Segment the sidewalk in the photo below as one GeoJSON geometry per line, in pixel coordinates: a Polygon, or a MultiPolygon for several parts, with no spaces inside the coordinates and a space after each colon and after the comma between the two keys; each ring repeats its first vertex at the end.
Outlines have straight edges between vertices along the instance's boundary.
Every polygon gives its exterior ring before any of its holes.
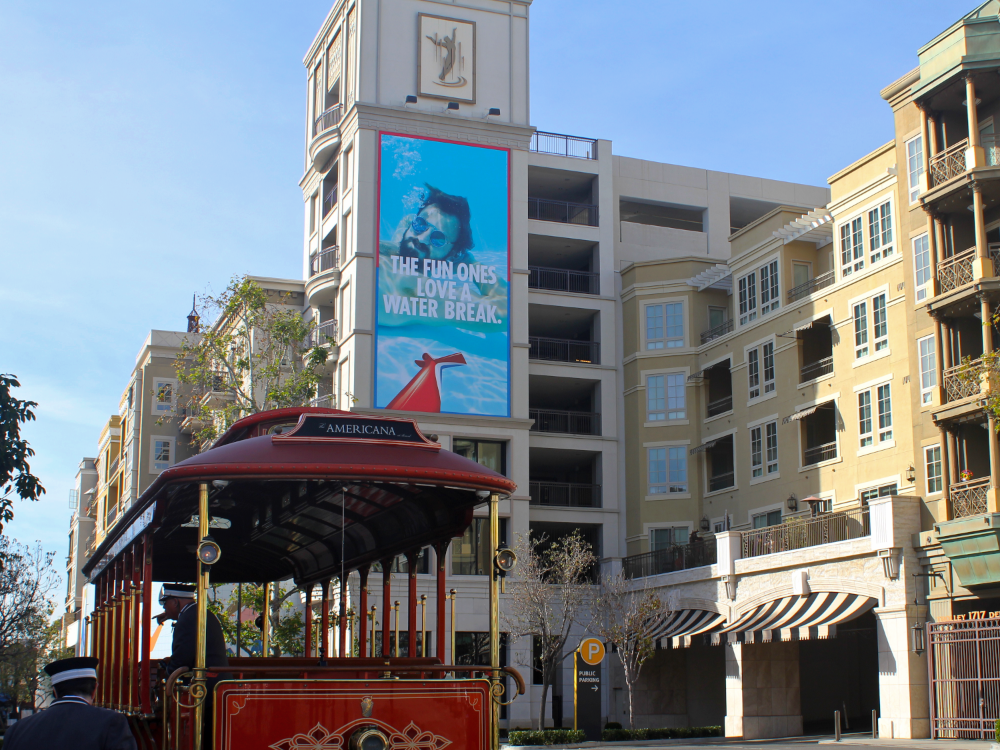
{"type": "Polygon", "coordinates": [[[771,739],[751,740],[717,737],[659,740],[630,740],[610,742],[596,741],[559,745],[513,746],[501,742],[501,750],[582,750],[590,748],[634,748],[707,745],[755,745],[759,746],[776,745],[827,745],[883,747],[887,750],[891,748],[905,748],[909,750],[992,750],[1000,750],[1000,745],[986,741],[973,740],[887,739],[872,739],[870,734],[843,734],[840,744],[830,736],[803,736],[771,739]]]}
{"type": "MultiPolygon", "coordinates": [[[[888,748],[909,748],[915,750],[990,750],[991,742],[987,740],[915,739],[873,739],[868,735],[843,735],[840,745],[861,745],[888,748]]],[[[834,739],[825,738],[820,740],[818,744],[825,745],[838,745],[834,739]]]]}

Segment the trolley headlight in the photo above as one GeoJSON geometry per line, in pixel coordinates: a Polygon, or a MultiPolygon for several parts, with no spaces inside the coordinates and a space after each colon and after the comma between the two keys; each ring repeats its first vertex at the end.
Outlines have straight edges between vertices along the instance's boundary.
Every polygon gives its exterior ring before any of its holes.
{"type": "Polygon", "coordinates": [[[349,745],[350,750],[387,750],[388,746],[388,738],[379,730],[372,727],[358,729],[351,737],[349,745]]]}
{"type": "Polygon", "coordinates": [[[200,562],[207,565],[211,565],[217,562],[221,555],[221,550],[218,544],[210,537],[205,537],[198,546],[197,553],[200,562]]]}
{"type": "Polygon", "coordinates": [[[517,557],[514,551],[505,547],[498,550],[495,556],[495,563],[498,569],[504,574],[509,573],[515,566],[517,561],[517,557]]]}

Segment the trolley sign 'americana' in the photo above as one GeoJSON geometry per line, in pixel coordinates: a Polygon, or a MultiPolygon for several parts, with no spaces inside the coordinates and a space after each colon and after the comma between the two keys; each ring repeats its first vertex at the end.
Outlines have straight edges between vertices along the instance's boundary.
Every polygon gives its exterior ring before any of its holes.
{"type": "MultiPolygon", "coordinates": [[[[100,658],[97,704],[127,714],[139,745],[150,750],[181,750],[302,747],[371,750],[406,747],[496,750],[500,706],[505,700],[503,674],[512,676],[521,695],[525,684],[515,669],[499,667],[498,578],[512,565],[511,552],[499,549],[497,507],[501,495],[509,496],[517,486],[508,479],[429,440],[412,420],[364,416],[322,408],[293,408],[260,413],[237,422],[211,449],[164,471],[109,533],[83,569],[97,589],[97,606],[88,624],[90,653],[100,658]],[[206,669],[207,592],[210,583],[260,583],[266,587],[290,577],[306,591],[305,657],[235,657],[222,675],[206,669]],[[471,523],[474,507],[489,502],[491,546],[499,554],[490,576],[490,666],[445,665],[445,553],[452,538],[462,535],[471,523]],[[381,564],[384,601],[389,601],[392,561],[401,554],[408,559],[407,658],[384,656],[376,650],[374,619],[370,638],[363,614],[349,655],[344,596],[336,623],[329,622],[330,582],[337,579],[343,592],[349,573],[360,574],[359,611],[368,615],[368,579],[372,564],[381,564]],[[153,581],[190,582],[197,586],[198,640],[194,662],[168,674],[149,657],[153,581]],[[437,554],[436,656],[416,658],[418,631],[416,562],[420,548],[433,545],[437,554]],[[318,643],[313,643],[311,591],[319,584],[323,603],[318,643]],[[339,654],[326,654],[331,625],[339,628],[339,654]]],[[[391,644],[390,617],[382,615],[381,644],[391,644]]],[[[263,615],[263,654],[269,654],[267,611],[263,615]]]]}

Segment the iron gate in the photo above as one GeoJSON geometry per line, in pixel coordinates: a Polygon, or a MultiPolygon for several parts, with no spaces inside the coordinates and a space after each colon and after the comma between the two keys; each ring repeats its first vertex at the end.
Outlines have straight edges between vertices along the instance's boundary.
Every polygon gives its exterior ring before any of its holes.
{"type": "Polygon", "coordinates": [[[931,691],[931,729],[933,738],[993,739],[995,722],[1000,718],[1000,618],[945,621],[927,624],[931,691]]]}

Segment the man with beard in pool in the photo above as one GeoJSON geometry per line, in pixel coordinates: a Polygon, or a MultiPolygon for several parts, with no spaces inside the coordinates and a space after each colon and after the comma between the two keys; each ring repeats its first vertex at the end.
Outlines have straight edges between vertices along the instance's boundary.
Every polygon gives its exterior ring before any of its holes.
{"type": "Polygon", "coordinates": [[[474,259],[470,251],[473,246],[470,209],[466,198],[447,194],[427,184],[427,192],[418,213],[410,221],[399,244],[398,254],[402,256],[452,261],[456,263],[473,263],[474,259]]]}

